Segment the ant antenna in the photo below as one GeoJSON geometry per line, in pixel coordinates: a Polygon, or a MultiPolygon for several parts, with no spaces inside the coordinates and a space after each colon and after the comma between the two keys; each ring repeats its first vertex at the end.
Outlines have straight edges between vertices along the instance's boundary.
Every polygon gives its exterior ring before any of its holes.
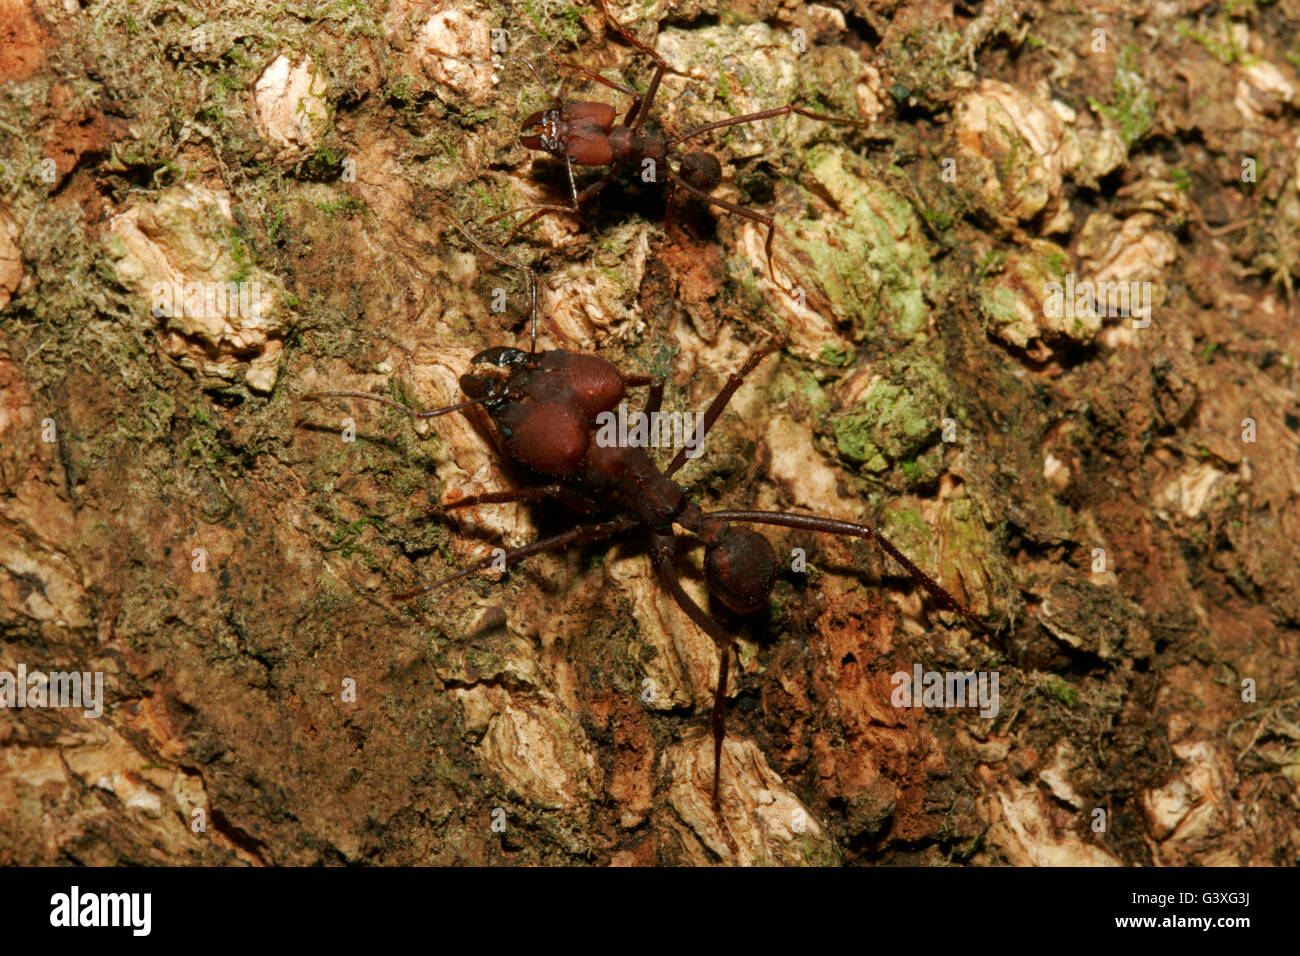
{"type": "Polygon", "coordinates": [[[377,402],[399,410],[413,419],[420,419],[436,417],[465,409],[472,406],[482,404],[486,399],[476,399],[441,408],[429,410],[416,410],[390,399],[367,393],[343,391],[303,394],[302,399],[313,401],[328,398],[353,398],[377,402]]]}
{"type": "Polygon", "coordinates": [[[508,63],[517,60],[523,63],[532,74],[537,82],[552,101],[556,109],[563,109],[563,104],[559,94],[563,84],[553,93],[547,84],[531,61],[522,55],[513,55],[503,62],[508,63]]]}
{"type": "Polygon", "coordinates": [[[530,301],[530,353],[536,353],[537,298],[538,300],[536,273],[532,268],[515,261],[492,249],[471,234],[462,222],[455,220],[457,228],[465,238],[482,252],[502,263],[526,272],[528,277],[530,301]]]}

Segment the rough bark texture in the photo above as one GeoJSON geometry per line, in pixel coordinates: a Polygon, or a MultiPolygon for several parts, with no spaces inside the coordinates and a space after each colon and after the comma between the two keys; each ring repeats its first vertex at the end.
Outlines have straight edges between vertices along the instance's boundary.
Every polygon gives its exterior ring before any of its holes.
{"type": "MultiPolygon", "coordinates": [[[[0,861],[7,863],[652,863],[1293,864],[1300,849],[1298,318],[1291,270],[1300,256],[1297,0],[1223,6],[1188,0],[1149,5],[751,0],[610,5],[672,64],[653,114],[669,130],[790,102],[872,122],[872,132],[787,117],[702,138],[725,164],[720,197],[778,217],[775,276],[767,274],[761,226],[684,200],[666,224],[660,188],[626,175],[577,216],[549,215],[505,250],[541,273],[543,343],[602,354],[629,372],[667,378],[667,409],[701,408],[757,343],[779,341],[682,477],[705,507],[798,509],[872,523],[999,632],[988,642],[935,608],[871,545],[774,529],[777,554],[807,553],[807,572],[783,574],[766,615],[741,628],[722,779],[731,847],[709,808],[708,706],[718,663],[713,646],[657,587],[636,540],[532,558],[501,580],[479,575],[408,606],[388,595],[571,523],[562,510],[497,506],[448,517],[441,499],[513,485],[483,429],[457,415],[420,425],[378,405],[310,403],[306,392],[369,390],[427,408],[458,400],[456,377],[480,348],[524,341],[523,277],[465,242],[454,222],[499,241],[492,214],[565,194],[563,168],[518,144],[518,121],[548,102],[521,61],[491,56],[495,27],[553,83],[567,58],[644,89],[649,59],[610,35],[596,10],[561,3],[0,1],[0,669],[102,671],[104,715],[68,708],[0,709],[0,861]],[[893,706],[894,673],[996,671],[998,712],[893,706]],[[1063,311],[1051,283],[1145,281],[1152,307],[1142,318],[1063,311]],[[157,283],[258,283],[260,317],[159,305],[157,283]]],[[[570,91],[622,105],[618,94],[570,72],[570,91]]],[[[696,550],[681,559],[688,588],[704,600],[696,550]]]]}

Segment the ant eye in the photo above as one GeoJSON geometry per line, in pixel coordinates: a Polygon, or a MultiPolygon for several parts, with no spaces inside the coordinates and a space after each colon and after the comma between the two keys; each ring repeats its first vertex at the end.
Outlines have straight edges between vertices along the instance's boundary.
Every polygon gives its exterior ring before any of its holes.
{"type": "Polygon", "coordinates": [[[775,583],[777,572],[776,557],[771,545],[763,535],[750,529],[727,526],[707,549],[705,559],[705,576],[711,592],[727,609],[739,614],[752,613],[765,604],[775,583]]]}

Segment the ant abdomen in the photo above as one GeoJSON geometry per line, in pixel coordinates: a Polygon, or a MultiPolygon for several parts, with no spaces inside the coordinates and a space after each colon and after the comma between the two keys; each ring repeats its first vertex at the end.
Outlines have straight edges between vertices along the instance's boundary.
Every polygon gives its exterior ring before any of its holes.
{"type": "Polygon", "coordinates": [[[679,174],[690,186],[705,192],[711,191],[721,183],[721,166],[719,160],[711,154],[704,152],[682,154],[679,165],[679,174]]]}
{"type": "Polygon", "coordinates": [[[738,614],[752,613],[766,605],[777,576],[777,560],[770,542],[761,534],[750,529],[726,525],[706,546],[704,569],[710,592],[729,610],[738,614]]]}

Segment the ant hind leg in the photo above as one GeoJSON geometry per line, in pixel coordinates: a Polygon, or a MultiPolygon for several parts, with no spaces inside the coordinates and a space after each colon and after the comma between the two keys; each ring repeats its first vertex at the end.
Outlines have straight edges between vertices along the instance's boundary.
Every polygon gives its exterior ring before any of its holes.
{"type": "Polygon", "coordinates": [[[956,598],[903,554],[895,545],[869,525],[812,515],[767,511],[716,511],[705,514],[704,521],[712,523],[743,522],[764,524],[860,538],[867,540],[875,540],[886,553],[902,566],[912,580],[923,587],[940,606],[956,613],[978,632],[988,634],[988,629],[956,598]]]}
{"type": "Polygon", "coordinates": [[[679,582],[674,564],[675,538],[670,534],[653,534],[649,552],[656,573],[681,609],[716,642],[720,655],[719,674],[715,690],[710,722],[714,747],[714,776],[711,793],[712,809],[734,858],[738,853],[738,848],[721,812],[720,795],[720,784],[722,749],[726,734],[726,695],[730,658],[733,642],[729,634],[686,593],[679,582]]]}
{"type": "Polygon", "coordinates": [[[676,187],[684,190],[702,201],[767,227],[767,235],[765,243],[765,253],[770,275],[775,282],[772,247],[775,234],[780,231],[773,218],[744,207],[716,197],[692,185],[674,171],[670,176],[670,180],[676,187]]]}

